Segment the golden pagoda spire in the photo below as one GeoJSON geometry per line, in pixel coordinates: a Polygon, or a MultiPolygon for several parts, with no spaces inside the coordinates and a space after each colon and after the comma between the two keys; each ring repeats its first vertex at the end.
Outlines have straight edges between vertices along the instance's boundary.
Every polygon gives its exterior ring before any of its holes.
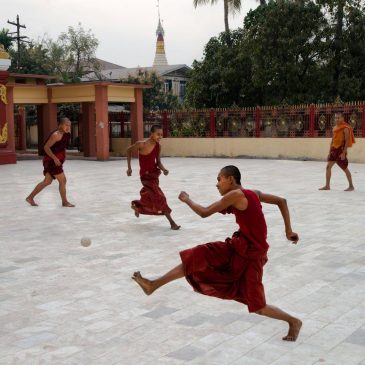
{"type": "Polygon", "coordinates": [[[164,66],[168,65],[168,64],[165,52],[164,35],[165,33],[161,22],[160,11],[159,0],[157,0],[158,16],[158,26],[156,32],[157,39],[156,46],[156,51],[153,66],[164,66]]]}

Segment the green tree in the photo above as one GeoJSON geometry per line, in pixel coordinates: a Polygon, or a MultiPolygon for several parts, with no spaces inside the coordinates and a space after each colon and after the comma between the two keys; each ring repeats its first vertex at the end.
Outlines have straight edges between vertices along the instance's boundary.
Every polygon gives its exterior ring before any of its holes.
{"type": "Polygon", "coordinates": [[[341,51],[341,65],[340,74],[338,77],[338,88],[335,95],[340,95],[343,100],[365,100],[365,36],[365,8],[359,3],[353,3],[353,5],[346,8],[344,20],[343,45],[341,51]]]}
{"type": "Polygon", "coordinates": [[[48,49],[51,67],[56,75],[64,82],[79,82],[84,75],[92,71],[97,71],[100,67],[95,55],[98,45],[98,41],[92,33],[91,30],[85,31],[81,24],[79,23],[77,28],[69,27],[67,32],[61,34],[56,41],[47,40],[46,43],[48,49]]]}
{"type": "Polygon", "coordinates": [[[358,98],[363,98],[363,76],[364,50],[364,13],[365,7],[363,0],[318,0],[319,4],[322,5],[329,23],[329,27],[328,46],[329,54],[326,73],[331,76],[329,82],[329,95],[331,95],[332,99],[339,95],[343,98],[354,98],[356,94],[358,98]]]}
{"type": "Polygon", "coordinates": [[[230,33],[223,32],[218,38],[212,38],[205,47],[204,58],[199,62],[195,61],[187,89],[187,103],[194,107],[228,107],[233,105],[246,106],[273,104],[278,104],[284,102],[297,103],[321,100],[325,97],[327,83],[321,64],[327,60],[326,41],[327,22],[319,6],[310,1],[302,2],[282,1],[272,1],[263,7],[259,7],[248,14],[245,19],[244,28],[230,33]]]}
{"type": "Polygon", "coordinates": [[[152,86],[152,88],[144,90],[144,95],[143,99],[144,103],[144,110],[156,110],[177,109],[181,107],[179,103],[178,98],[170,92],[165,93],[164,88],[164,83],[162,79],[154,72],[144,71],[140,69],[135,77],[130,75],[127,79],[120,81],[124,82],[136,84],[147,84],[152,86]]]}
{"type": "Polygon", "coordinates": [[[260,7],[248,13],[244,22],[244,40],[241,44],[241,51],[250,54],[252,65],[252,89],[255,90],[257,104],[277,104],[285,101],[295,103],[318,101],[326,98],[326,86],[329,82],[323,72],[323,64],[326,64],[328,58],[327,41],[327,22],[320,6],[311,1],[294,1],[281,0],[277,1],[271,1],[264,7],[260,7]]]}
{"type": "Polygon", "coordinates": [[[4,47],[7,52],[11,47],[12,45],[12,38],[9,33],[9,30],[4,28],[0,30],[0,45],[1,43],[4,47]]]}
{"type": "Polygon", "coordinates": [[[42,43],[35,43],[31,42],[31,44],[21,43],[19,50],[15,50],[12,48],[9,50],[10,56],[13,61],[11,66],[9,70],[13,72],[19,72],[29,74],[43,74],[48,75],[52,74],[52,69],[50,64],[50,60],[48,55],[48,51],[42,43]],[[19,51],[20,55],[20,64],[18,69],[15,61],[19,51]]]}
{"type": "Polygon", "coordinates": [[[249,99],[249,88],[251,77],[251,71],[252,67],[250,58],[248,54],[240,51],[240,45],[243,39],[243,31],[241,29],[229,33],[225,32],[221,33],[218,37],[211,38],[205,47],[204,53],[204,57],[202,61],[194,61],[192,71],[187,86],[186,101],[186,105],[194,108],[215,107],[231,107],[233,104],[240,105],[254,101],[249,99]]]}
{"type": "MultiPolygon", "coordinates": [[[[229,19],[229,14],[235,14],[235,13],[240,11],[241,7],[241,0],[223,0],[224,4],[224,17],[225,31],[229,33],[229,22],[228,17],[229,19]]],[[[193,0],[193,3],[195,7],[202,5],[205,5],[210,3],[212,5],[216,4],[219,0],[193,0]]]]}

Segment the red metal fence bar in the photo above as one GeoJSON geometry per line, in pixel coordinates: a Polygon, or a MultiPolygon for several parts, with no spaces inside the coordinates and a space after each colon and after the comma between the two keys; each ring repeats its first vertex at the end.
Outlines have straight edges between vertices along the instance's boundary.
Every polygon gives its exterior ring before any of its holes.
{"type": "Polygon", "coordinates": [[[309,116],[310,120],[309,123],[309,135],[310,137],[314,137],[315,125],[315,107],[312,103],[310,106],[309,112],[309,116]]]}
{"type": "Polygon", "coordinates": [[[165,110],[162,114],[163,131],[163,136],[164,138],[168,137],[168,115],[166,111],[165,110]]]}
{"type": "Polygon", "coordinates": [[[210,110],[210,136],[211,138],[215,138],[216,136],[216,114],[214,110],[210,110]]]}
{"type": "Polygon", "coordinates": [[[260,136],[260,130],[261,118],[260,107],[256,107],[255,114],[255,137],[259,138],[260,136]]]}
{"type": "Polygon", "coordinates": [[[363,103],[362,108],[362,137],[365,137],[365,103],[363,103]]]}

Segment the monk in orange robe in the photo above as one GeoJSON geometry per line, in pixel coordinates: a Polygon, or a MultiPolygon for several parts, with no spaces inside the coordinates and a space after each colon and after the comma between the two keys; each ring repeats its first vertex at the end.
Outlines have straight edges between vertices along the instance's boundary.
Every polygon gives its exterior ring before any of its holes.
{"type": "Polygon", "coordinates": [[[351,174],[348,168],[347,150],[355,143],[354,133],[350,125],[344,121],[344,117],[342,113],[335,113],[335,120],[336,124],[333,130],[333,135],[327,160],[328,161],[326,169],[326,185],[318,190],[330,190],[331,170],[334,164],[336,164],[344,171],[348,181],[349,185],[345,191],[353,191],[354,187],[351,174]]]}
{"type": "Polygon", "coordinates": [[[26,199],[27,202],[32,206],[39,206],[34,200],[34,197],[46,187],[51,184],[56,178],[59,183],[59,190],[63,207],[72,207],[76,206],[72,204],[67,200],[66,191],[66,177],[63,170],[63,164],[66,158],[66,149],[68,146],[70,138],[71,123],[68,118],[61,118],[57,130],[51,133],[51,134],[46,141],[43,148],[43,156],[44,154],[43,163],[44,169],[43,173],[45,177],[43,181],[38,184],[26,199]]]}
{"type": "Polygon", "coordinates": [[[139,271],[135,272],[132,277],[140,286],[147,295],[151,295],[155,290],[172,281],[184,277],[196,292],[221,299],[232,300],[247,305],[249,312],[288,322],[289,328],[288,334],[282,339],[288,341],[295,341],[299,334],[302,324],[300,320],[272,305],[267,304],[262,280],[263,274],[263,268],[267,261],[267,253],[269,246],[267,242],[267,227],[262,209],[261,202],[277,205],[284,219],[286,237],[295,244],[299,239],[298,234],[292,231],[288,207],[285,199],[256,191],[245,189],[241,186],[241,175],[238,168],[232,165],[224,167],[219,173],[217,187],[223,198],[206,207],[202,206],[194,202],[187,193],[181,192],[179,196],[180,200],[188,205],[195,213],[204,218],[216,213],[233,214],[239,227],[238,231],[224,241],[211,242],[193,247],[180,252],[181,263],[158,279],[152,280],[143,277],[139,271]]]}
{"type": "Polygon", "coordinates": [[[149,215],[164,215],[168,220],[172,229],[177,231],[180,227],[174,221],[171,216],[171,210],[167,203],[166,197],[159,186],[159,177],[162,171],[164,175],[168,175],[169,171],[164,167],[161,161],[161,150],[160,141],[163,135],[162,128],[158,125],[152,125],[150,138],[144,141],[138,141],[127,149],[127,160],[128,166],[127,175],[130,176],[132,175],[131,161],[132,153],[138,151],[140,168],[140,177],[143,187],[140,192],[141,199],[132,201],[131,206],[137,218],[140,214],[149,215]]]}

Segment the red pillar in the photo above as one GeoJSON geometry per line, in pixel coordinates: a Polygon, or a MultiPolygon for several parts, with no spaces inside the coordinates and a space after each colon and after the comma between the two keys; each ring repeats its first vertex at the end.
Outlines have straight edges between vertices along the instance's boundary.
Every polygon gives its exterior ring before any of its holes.
{"type": "Polygon", "coordinates": [[[314,137],[315,123],[315,107],[312,103],[310,106],[310,111],[309,118],[310,116],[309,125],[309,135],[310,137],[314,137]]]}
{"type": "Polygon", "coordinates": [[[41,154],[44,144],[46,140],[50,135],[50,134],[58,128],[57,115],[57,104],[51,103],[52,95],[52,90],[48,88],[48,103],[37,106],[37,117],[38,147],[38,153],[41,154]]]}
{"type": "Polygon", "coordinates": [[[168,137],[168,115],[166,111],[165,110],[162,114],[163,126],[163,136],[164,138],[168,137]]]}
{"type": "Polygon", "coordinates": [[[108,90],[106,85],[95,85],[95,104],[96,138],[96,150],[97,160],[104,161],[108,160],[109,156],[109,130],[108,107],[108,90]]]}
{"type": "Polygon", "coordinates": [[[58,128],[57,117],[57,104],[47,103],[49,104],[45,104],[37,106],[37,120],[38,142],[38,148],[39,154],[43,149],[44,143],[51,133],[58,128]]]}
{"type": "Polygon", "coordinates": [[[211,138],[215,138],[216,136],[216,114],[214,110],[211,110],[209,115],[210,117],[210,136],[211,138]]]}
{"type": "Polygon", "coordinates": [[[20,117],[19,126],[19,150],[26,150],[26,110],[24,106],[20,106],[22,107],[19,107],[19,113],[20,117]]]}
{"type": "Polygon", "coordinates": [[[131,114],[130,118],[131,124],[131,131],[132,143],[133,145],[136,141],[141,140],[144,138],[143,127],[143,90],[141,89],[135,89],[135,102],[131,104],[131,114]]]}
{"type": "Polygon", "coordinates": [[[0,83],[1,87],[5,90],[5,100],[0,99],[0,164],[5,164],[16,163],[15,143],[14,124],[14,115],[13,92],[13,87],[6,87],[7,82],[9,74],[7,71],[0,71],[0,83]]]}
{"type": "Polygon", "coordinates": [[[89,102],[84,102],[81,104],[82,116],[81,124],[82,142],[83,151],[85,157],[96,157],[96,134],[95,111],[95,103],[89,102]]]}

